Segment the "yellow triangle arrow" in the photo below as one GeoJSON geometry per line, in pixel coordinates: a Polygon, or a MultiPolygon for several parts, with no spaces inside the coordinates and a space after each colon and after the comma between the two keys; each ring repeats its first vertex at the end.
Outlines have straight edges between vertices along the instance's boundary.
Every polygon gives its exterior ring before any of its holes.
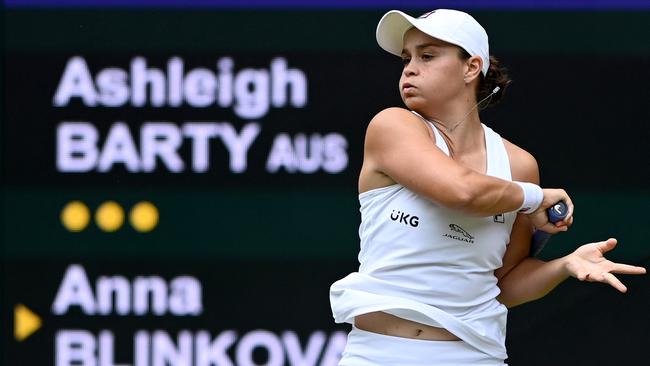
{"type": "Polygon", "coordinates": [[[40,328],[42,323],[41,318],[25,306],[21,304],[17,304],[14,308],[14,335],[17,341],[23,341],[40,328]]]}

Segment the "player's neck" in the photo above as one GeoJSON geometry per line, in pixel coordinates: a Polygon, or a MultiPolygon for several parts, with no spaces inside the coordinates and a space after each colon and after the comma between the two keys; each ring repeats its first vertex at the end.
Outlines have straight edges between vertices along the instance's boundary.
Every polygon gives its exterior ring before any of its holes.
{"type": "Polygon", "coordinates": [[[476,104],[472,100],[464,99],[454,105],[448,104],[451,108],[446,111],[432,111],[426,118],[433,123],[444,136],[447,143],[453,151],[453,155],[460,156],[460,155],[471,154],[483,149],[484,144],[484,138],[483,129],[477,108],[474,108],[476,104]]]}
{"type": "Polygon", "coordinates": [[[483,133],[478,111],[473,100],[463,99],[454,104],[450,104],[447,110],[438,110],[423,117],[433,122],[440,131],[454,144],[457,151],[459,152],[480,143],[482,146],[483,133]]]}
{"type": "Polygon", "coordinates": [[[456,98],[447,102],[442,105],[430,106],[433,108],[421,114],[426,118],[435,123],[438,128],[445,131],[448,134],[452,134],[456,135],[457,130],[464,125],[477,123],[480,124],[477,105],[473,97],[472,99],[468,91],[460,95],[456,98]]]}
{"type": "Polygon", "coordinates": [[[469,118],[452,131],[446,130],[437,124],[436,125],[445,137],[447,141],[452,144],[455,155],[461,155],[467,153],[471,153],[477,150],[483,149],[484,143],[484,132],[477,114],[474,118],[469,118]]]}

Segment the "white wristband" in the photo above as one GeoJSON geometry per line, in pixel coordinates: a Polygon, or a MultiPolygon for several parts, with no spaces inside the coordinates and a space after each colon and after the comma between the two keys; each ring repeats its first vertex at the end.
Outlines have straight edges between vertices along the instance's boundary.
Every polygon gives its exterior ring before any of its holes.
{"type": "Polygon", "coordinates": [[[512,181],[517,184],[522,188],[524,197],[522,205],[517,211],[521,213],[528,214],[535,212],[538,209],[542,202],[544,197],[543,191],[541,187],[535,184],[526,182],[512,181]]]}

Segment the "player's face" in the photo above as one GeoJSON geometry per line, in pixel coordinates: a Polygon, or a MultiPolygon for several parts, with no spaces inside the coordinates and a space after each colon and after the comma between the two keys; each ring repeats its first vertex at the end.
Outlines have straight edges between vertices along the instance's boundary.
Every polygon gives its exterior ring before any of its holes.
{"type": "Polygon", "coordinates": [[[404,36],[404,48],[401,55],[404,65],[399,84],[401,97],[409,109],[418,110],[444,107],[445,103],[461,95],[464,88],[465,61],[459,57],[459,47],[431,37],[415,28],[411,28],[404,36]]]}

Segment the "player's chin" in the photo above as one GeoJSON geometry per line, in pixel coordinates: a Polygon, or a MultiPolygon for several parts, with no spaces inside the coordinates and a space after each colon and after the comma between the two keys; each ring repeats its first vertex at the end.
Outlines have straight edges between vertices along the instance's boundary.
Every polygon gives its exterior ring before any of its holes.
{"type": "Polygon", "coordinates": [[[406,105],[408,109],[417,111],[418,110],[422,109],[426,104],[422,98],[420,98],[414,95],[402,95],[402,99],[405,105],[406,105]]]}

